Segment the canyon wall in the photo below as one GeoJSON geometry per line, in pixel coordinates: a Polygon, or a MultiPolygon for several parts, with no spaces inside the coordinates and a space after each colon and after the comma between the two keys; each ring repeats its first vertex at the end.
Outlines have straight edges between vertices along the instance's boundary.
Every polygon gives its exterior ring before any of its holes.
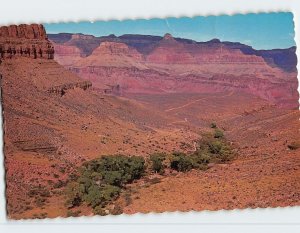
{"type": "Polygon", "coordinates": [[[73,72],[83,78],[92,82],[94,86],[104,92],[111,87],[119,86],[118,93],[148,93],[148,94],[177,92],[192,93],[224,91],[228,90],[245,92],[253,94],[281,107],[292,108],[298,108],[299,95],[297,90],[298,84],[296,66],[297,59],[293,50],[257,51],[250,47],[239,43],[225,42],[215,39],[205,42],[200,42],[174,37],[168,33],[163,37],[153,36],[133,35],[98,37],[80,35],[71,35],[67,41],[65,33],[62,40],[57,34],[54,38],[56,51],[55,59],[73,72]],[[75,49],[70,49],[71,44],[82,52],[80,53],[75,49]],[[65,51],[70,51],[67,56],[65,51]]]}
{"type": "MultiPolygon", "coordinates": [[[[30,25],[20,24],[22,25],[0,26],[0,64],[5,61],[6,61],[12,64],[17,63],[20,67],[26,63],[31,63],[31,59],[46,60],[43,64],[44,69],[44,73],[49,72],[49,78],[53,73],[53,67],[56,71],[56,66],[59,66],[54,60],[54,47],[51,41],[49,41],[43,25],[35,24],[30,25]]],[[[62,96],[65,92],[71,89],[78,88],[85,90],[92,86],[91,82],[82,80],[78,77],[69,80],[63,77],[54,80],[50,78],[45,80],[39,79],[32,77],[32,81],[36,87],[47,91],[50,93],[58,94],[62,96]]],[[[65,45],[60,51],[58,48],[58,53],[72,57],[75,51],[77,51],[80,57],[80,50],[76,46],[68,50],[65,45]]],[[[64,70],[61,66],[60,71],[63,76],[64,70]]],[[[64,75],[67,77],[70,75],[64,75]]]]}

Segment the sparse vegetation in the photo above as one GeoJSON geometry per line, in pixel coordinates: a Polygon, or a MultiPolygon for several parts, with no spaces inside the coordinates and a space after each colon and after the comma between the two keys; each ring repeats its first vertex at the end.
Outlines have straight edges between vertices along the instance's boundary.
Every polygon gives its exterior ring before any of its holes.
{"type": "Polygon", "coordinates": [[[155,173],[156,172],[160,174],[163,174],[165,170],[165,167],[163,163],[166,158],[166,154],[162,153],[155,153],[150,156],[150,160],[152,164],[152,169],[155,173]]]}
{"type": "MultiPolygon", "coordinates": [[[[84,203],[92,207],[95,214],[101,215],[105,215],[109,213],[114,214],[121,214],[123,210],[121,206],[109,205],[119,197],[123,190],[123,196],[127,205],[131,202],[130,192],[126,190],[126,185],[142,177],[147,172],[154,172],[163,175],[166,169],[175,170],[179,172],[186,172],[192,169],[206,170],[209,163],[221,163],[229,161],[233,158],[233,152],[224,137],[223,131],[215,127],[214,133],[202,135],[202,137],[198,142],[197,150],[192,153],[188,154],[181,152],[175,152],[170,155],[162,153],[152,153],[147,161],[142,157],[138,156],[132,156],[116,155],[106,156],[84,163],[80,169],[77,176],[73,174],[73,181],[70,181],[66,188],[65,192],[68,199],[66,204],[70,209],[84,203]],[[111,209],[112,206],[115,208],[111,209]]],[[[162,180],[157,177],[150,179],[147,176],[145,179],[146,183],[145,187],[158,183],[162,180]]]]}
{"type": "Polygon", "coordinates": [[[90,206],[94,209],[94,212],[101,215],[105,213],[103,209],[104,207],[119,196],[122,187],[126,184],[131,182],[136,179],[138,179],[143,175],[145,168],[145,160],[141,157],[135,156],[129,157],[121,155],[114,155],[112,156],[105,156],[98,159],[87,162],[81,167],[79,178],[75,181],[71,182],[67,185],[66,192],[68,199],[66,204],[70,208],[80,205],[83,202],[90,206]]]}
{"type": "Polygon", "coordinates": [[[224,136],[224,135],[223,131],[218,128],[216,128],[214,133],[214,137],[217,138],[223,138],[224,136]]]}
{"type": "Polygon", "coordinates": [[[212,122],[210,125],[211,128],[216,128],[217,126],[215,122],[212,122]]]}
{"type": "Polygon", "coordinates": [[[223,132],[217,128],[214,135],[209,134],[203,135],[201,140],[199,140],[197,150],[193,153],[188,155],[182,152],[175,152],[172,157],[170,161],[170,167],[175,170],[183,172],[188,171],[194,169],[206,170],[208,163],[212,162],[216,163],[221,162],[226,162],[232,160],[234,155],[231,148],[227,142],[224,138],[223,132]],[[217,131],[218,137],[215,136],[217,131]]]}
{"type": "Polygon", "coordinates": [[[78,217],[80,215],[81,211],[80,210],[74,211],[68,210],[67,213],[67,217],[78,217]]]}
{"type": "Polygon", "coordinates": [[[213,162],[215,163],[220,162],[224,162],[232,160],[234,156],[234,154],[230,146],[223,136],[218,138],[209,134],[205,135],[204,134],[202,138],[199,142],[199,146],[197,149],[196,153],[200,154],[204,157],[203,158],[208,160],[208,162],[213,162]]]}
{"type": "Polygon", "coordinates": [[[190,156],[188,156],[185,154],[181,152],[175,152],[174,154],[173,152],[173,157],[171,158],[170,165],[171,169],[172,169],[183,172],[191,170],[194,166],[195,165],[193,162],[193,161],[190,156]]]}

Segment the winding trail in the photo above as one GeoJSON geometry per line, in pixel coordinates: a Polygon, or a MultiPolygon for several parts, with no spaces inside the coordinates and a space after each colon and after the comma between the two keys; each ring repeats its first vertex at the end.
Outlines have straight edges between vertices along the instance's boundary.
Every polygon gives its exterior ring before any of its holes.
{"type": "MultiPolygon", "coordinates": [[[[181,109],[189,106],[193,104],[202,100],[204,100],[210,97],[204,97],[196,100],[194,100],[183,105],[182,106],[170,108],[165,110],[165,112],[169,112],[175,110],[181,109]]],[[[228,97],[233,95],[234,91],[232,91],[228,94],[223,96],[221,96],[218,98],[228,97]]]]}

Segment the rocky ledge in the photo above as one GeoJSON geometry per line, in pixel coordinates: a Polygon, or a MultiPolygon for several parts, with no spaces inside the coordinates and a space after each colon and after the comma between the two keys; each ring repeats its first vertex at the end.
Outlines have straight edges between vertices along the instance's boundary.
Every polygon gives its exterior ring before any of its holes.
{"type": "Polygon", "coordinates": [[[17,57],[26,57],[35,59],[39,58],[48,59],[54,59],[54,48],[52,44],[48,39],[43,25],[35,24],[28,25],[22,24],[17,26],[18,25],[4,26],[0,27],[0,60],[5,59],[11,59],[17,57]]]}
{"type": "Polygon", "coordinates": [[[69,83],[57,86],[52,87],[47,91],[50,93],[58,95],[63,96],[68,90],[78,88],[85,90],[91,87],[92,85],[93,84],[89,81],[82,81],[84,82],[73,83],[69,83]]]}

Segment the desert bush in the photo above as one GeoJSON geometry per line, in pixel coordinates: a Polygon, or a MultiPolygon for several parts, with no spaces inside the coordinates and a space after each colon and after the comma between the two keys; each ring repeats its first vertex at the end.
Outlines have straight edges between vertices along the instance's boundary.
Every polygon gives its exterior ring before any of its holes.
{"type": "Polygon", "coordinates": [[[74,211],[68,210],[67,213],[67,217],[78,217],[80,215],[81,211],[80,210],[74,211]]]}
{"type": "Polygon", "coordinates": [[[175,152],[172,157],[170,161],[170,165],[172,169],[183,172],[191,170],[191,169],[196,167],[196,164],[192,157],[185,154],[181,152],[175,152]]]}
{"type": "Polygon", "coordinates": [[[216,128],[214,133],[214,137],[217,138],[223,138],[224,136],[224,135],[223,131],[218,128],[216,128]]]}
{"type": "Polygon", "coordinates": [[[115,155],[113,156],[106,156],[84,163],[82,167],[79,170],[79,176],[76,180],[69,183],[66,188],[67,206],[71,208],[84,202],[93,208],[95,213],[104,214],[103,209],[106,205],[115,199],[120,195],[121,189],[124,185],[131,182],[136,179],[138,179],[144,174],[145,168],[145,161],[142,157],[134,156],[130,157],[119,155],[115,155]]]}
{"type": "Polygon", "coordinates": [[[206,165],[211,161],[211,157],[210,153],[209,153],[205,150],[201,150],[197,149],[192,155],[193,156],[193,160],[196,161],[197,164],[202,166],[199,166],[199,168],[204,168],[203,164],[204,165],[206,165]]]}
{"type": "Polygon", "coordinates": [[[198,143],[198,147],[196,152],[194,153],[196,154],[202,159],[204,163],[215,162],[226,162],[232,160],[234,156],[234,154],[230,146],[224,137],[219,138],[215,138],[215,135],[207,134],[202,136],[201,140],[198,143]],[[203,158],[200,157],[202,156],[203,158]]]}
{"type": "Polygon", "coordinates": [[[215,122],[212,122],[210,125],[211,128],[216,128],[217,126],[215,122]]]}
{"type": "Polygon", "coordinates": [[[162,153],[155,153],[157,154],[153,154],[150,156],[150,160],[152,164],[152,169],[155,173],[156,172],[160,174],[163,174],[165,169],[165,167],[163,163],[166,158],[166,155],[162,153]]]}
{"type": "Polygon", "coordinates": [[[123,171],[106,171],[103,176],[103,180],[108,184],[117,186],[121,186],[123,181],[122,172],[123,171]]]}
{"type": "Polygon", "coordinates": [[[183,153],[173,153],[173,155],[170,161],[170,167],[175,170],[179,171],[184,172],[188,171],[192,169],[206,170],[207,169],[207,165],[212,159],[211,153],[209,152],[208,147],[206,148],[198,148],[194,153],[187,155],[183,153]]]}
{"type": "Polygon", "coordinates": [[[98,206],[93,209],[93,213],[96,215],[104,216],[108,214],[107,212],[106,214],[106,211],[103,207],[99,206],[98,206]]]}
{"type": "Polygon", "coordinates": [[[143,174],[145,170],[145,165],[144,167],[145,162],[144,158],[137,156],[128,157],[121,155],[114,155],[112,156],[104,156],[99,159],[91,161],[85,165],[86,169],[91,172],[95,172],[99,174],[101,178],[105,183],[120,186],[127,183],[131,182],[135,179],[139,179],[143,174]]]}
{"type": "Polygon", "coordinates": [[[88,191],[83,197],[83,199],[86,203],[94,208],[97,206],[101,206],[103,207],[107,204],[112,200],[118,196],[120,192],[120,188],[116,186],[108,185],[101,186],[95,185],[93,185],[89,187],[88,191]]]}
{"type": "MultiPolygon", "coordinates": [[[[65,190],[65,193],[68,199],[66,204],[70,208],[80,205],[84,202],[93,208],[95,214],[106,215],[105,207],[117,198],[126,184],[130,183],[144,175],[146,167],[144,158],[136,156],[111,155],[113,156],[104,156],[98,159],[86,162],[79,168],[77,173],[69,182],[65,190]]],[[[230,160],[234,157],[231,148],[223,136],[223,132],[216,127],[215,134],[210,134],[204,135],[198,143],[196,151],[190,154],[186,154],[181,152],[175,152],[171,155],[167,155],[162,153],[158,153],[152,154],[147,162],[151,167],[152,171],[163,174],[166,166],[164,161],[168,160],[170,168],[182,172],[190,171],[192,169],[197,169],[204,170],[208,168],[208,163],[213,162],[225,162],[230,160]]],[[[152,179],[149,185],[159,182],[159,179],[152,179]]],[[[116,209],[117,214],[121,213],[122,209],[116,209]]],[[[128,200],[130,198],[125,196],[128,200]]]]}
{"type": "Polygon", "coordinates": [[[233,157],[233,153],[230,147],[226,142],[219,140],[214,140],[209,143],[209,151],[210,151],[212,155],[211,156],[216,160],[222,162],[230,161],[233,157]]]}
{"type": "Polygon", "coordinates": [[[112,209],[110,213],[113,215],[119,215],[123,213],[123,209],[120,205],[116,204],[118,205],[115,205],[113,209],[112,209]]]}
{"type": "Polygon", "coordinates": [[[66,205],[69,207],[79,206],[81,204],[84,193],[85,195],[84,187],[83,185],[77,182],[70,182],[66,187],[66,191],[65,191],[68,198],[66,205]]]}

